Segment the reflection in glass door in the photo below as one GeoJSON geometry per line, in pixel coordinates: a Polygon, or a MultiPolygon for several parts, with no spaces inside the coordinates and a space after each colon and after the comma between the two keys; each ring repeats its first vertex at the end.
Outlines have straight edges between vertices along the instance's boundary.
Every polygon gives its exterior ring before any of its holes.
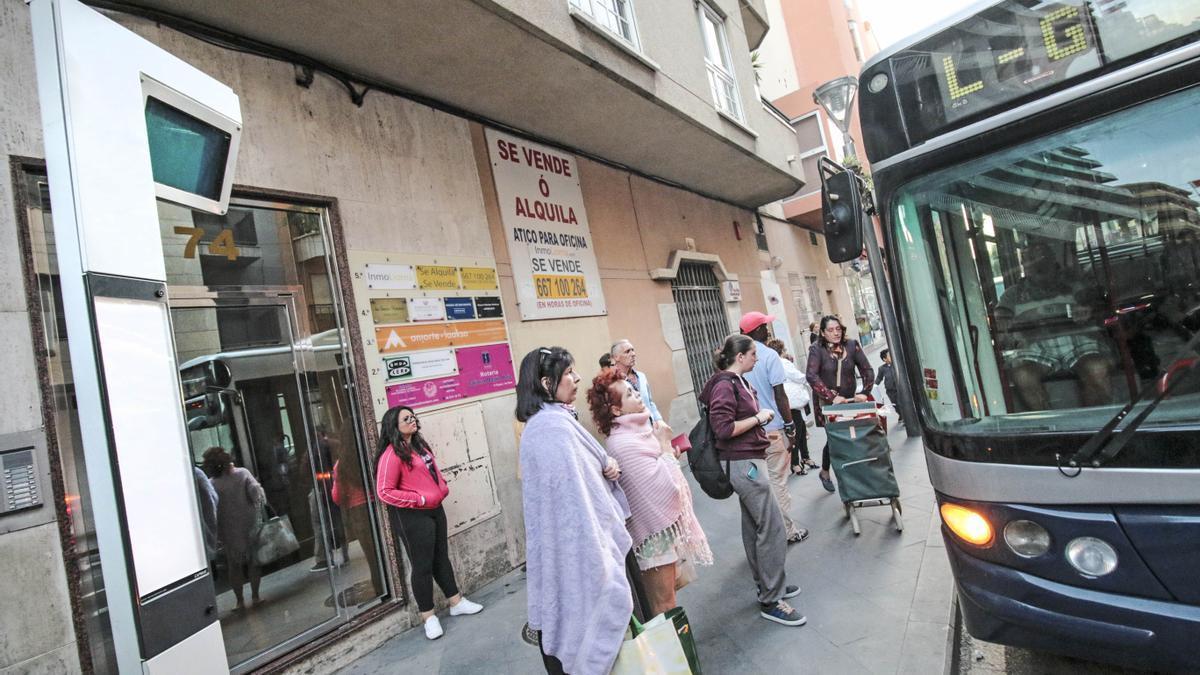
{"type": "Polygon", "coordinates": [[[213,443],[227,448],[236,465],[252,472],[272,513],[289,520],[301,547],[297,552],[263,567],[259,609],[224,613],[237,602],[218,568],[218,589],[230,664],[236,672],[253,668],[328,631],[378,603],[387,593],[373,505],[369,456],[353,400],[353,380],[330,245],[328,214],[320,207],[234,199],[226,215],[202,214],[161,202],[159,208],[179,362],[189,411],[189,433],[197,461],[213,443]]]}
{"type": "MultiPolygon", "coordinates": [[[[215,539],[217,547],[211,563],[215,573],[218,612],[230,665],[235,666],[336,618],[335,587],[327,543],[338,538],[338,524],[329,508],[330,445],[317,440],[304,373],[305,355],[298,353],[291,299],[283,296],[230,306],[211,300],[173,301],[172,316],[185,397],[190,442],[195,464],[203,466],[218,494],[215,539]],[[272,560],[262,559],[256,535],[265,513],[286,520],[301,546],[297,552],[272,560]],[[210,460],[223,450],[237,467],[249,471],[250,480],[222,470],[210,460]]],[[[214,533],[204,533],[210,542],[214,533]]]]}

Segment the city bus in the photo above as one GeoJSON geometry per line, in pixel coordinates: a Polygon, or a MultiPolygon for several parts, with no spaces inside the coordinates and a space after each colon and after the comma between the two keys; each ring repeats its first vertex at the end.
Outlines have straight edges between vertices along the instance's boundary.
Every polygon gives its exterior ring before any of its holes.
{"type": "Polygon", "coordinates": [[[875,56],[861,71],[859,113],[873,187],[868,200],[863,179],[835,164],[823,175],[827,240],[831,259],[839,263],[880,245],[884,252],[890,336],[920,425],[963,623],[970,634],[982,640],[1146,669],[1196,672],[1200,667],[1200,352],[1200,5],[1197,0],[1005,0],[971,8],[875,56]],[[861,203],[872,204],[884,239],[876,239],[861,203]]]}

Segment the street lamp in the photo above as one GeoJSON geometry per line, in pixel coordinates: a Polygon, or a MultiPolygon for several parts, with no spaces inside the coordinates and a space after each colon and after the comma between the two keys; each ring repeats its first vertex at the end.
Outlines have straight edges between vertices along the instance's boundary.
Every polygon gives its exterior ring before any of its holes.
{"type": "Polygon", "coordinates": [[[847,75],[822,84],[815,90],[813,96],[814,102],[821,106],[843,135],[844,143],[843,153],[847,157],[856,157],[853,139],[849,133],[850,111],[858,86],[857,78],[847,75]]]}

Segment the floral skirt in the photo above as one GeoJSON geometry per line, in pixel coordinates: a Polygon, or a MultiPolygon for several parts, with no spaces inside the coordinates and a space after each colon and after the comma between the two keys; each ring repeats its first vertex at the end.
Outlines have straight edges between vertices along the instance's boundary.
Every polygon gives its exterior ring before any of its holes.
{"type": "Polygon", "coordinates": [[[679,525],[675,524],[649,537],[635,549],[635,557],[638,563],[639,569],[643,571],[678,562],[680,558],[678,548],[680,536],[679,525]]]}

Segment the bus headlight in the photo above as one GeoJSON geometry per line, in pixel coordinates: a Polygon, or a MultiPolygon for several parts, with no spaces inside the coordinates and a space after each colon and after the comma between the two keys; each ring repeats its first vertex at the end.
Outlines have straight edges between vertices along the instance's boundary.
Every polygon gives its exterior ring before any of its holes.
{"type": "Polygon", "coordinates": [[[1050,536],[1044,527],[1030,520],[1015,520],[1006,525],[1003,532],[1005,542],[1012,551],[1019,556],[1027,558],[1037,557],[1047,552],[1051,543],[1050,536]]]}
{"type": "Polygon", "coordinates": [[[1118,563],[1117,555],[1112,546],[1102,540],[1092,537],[1079,537],[1069,542],[1066,548],[1066,557],[1072,567],[1085,576],[1094,578],[1106,575],[1114,571],[1118,563]]]}
{"type": "Polygon", "coordinates": [[[940,506],[940,513],[943,521],[954,534],[968,543],[982,547],[989,545],[994,539],[993,528],[984,516],[973,510],[957,504],[945,503],[940,506]]]}

